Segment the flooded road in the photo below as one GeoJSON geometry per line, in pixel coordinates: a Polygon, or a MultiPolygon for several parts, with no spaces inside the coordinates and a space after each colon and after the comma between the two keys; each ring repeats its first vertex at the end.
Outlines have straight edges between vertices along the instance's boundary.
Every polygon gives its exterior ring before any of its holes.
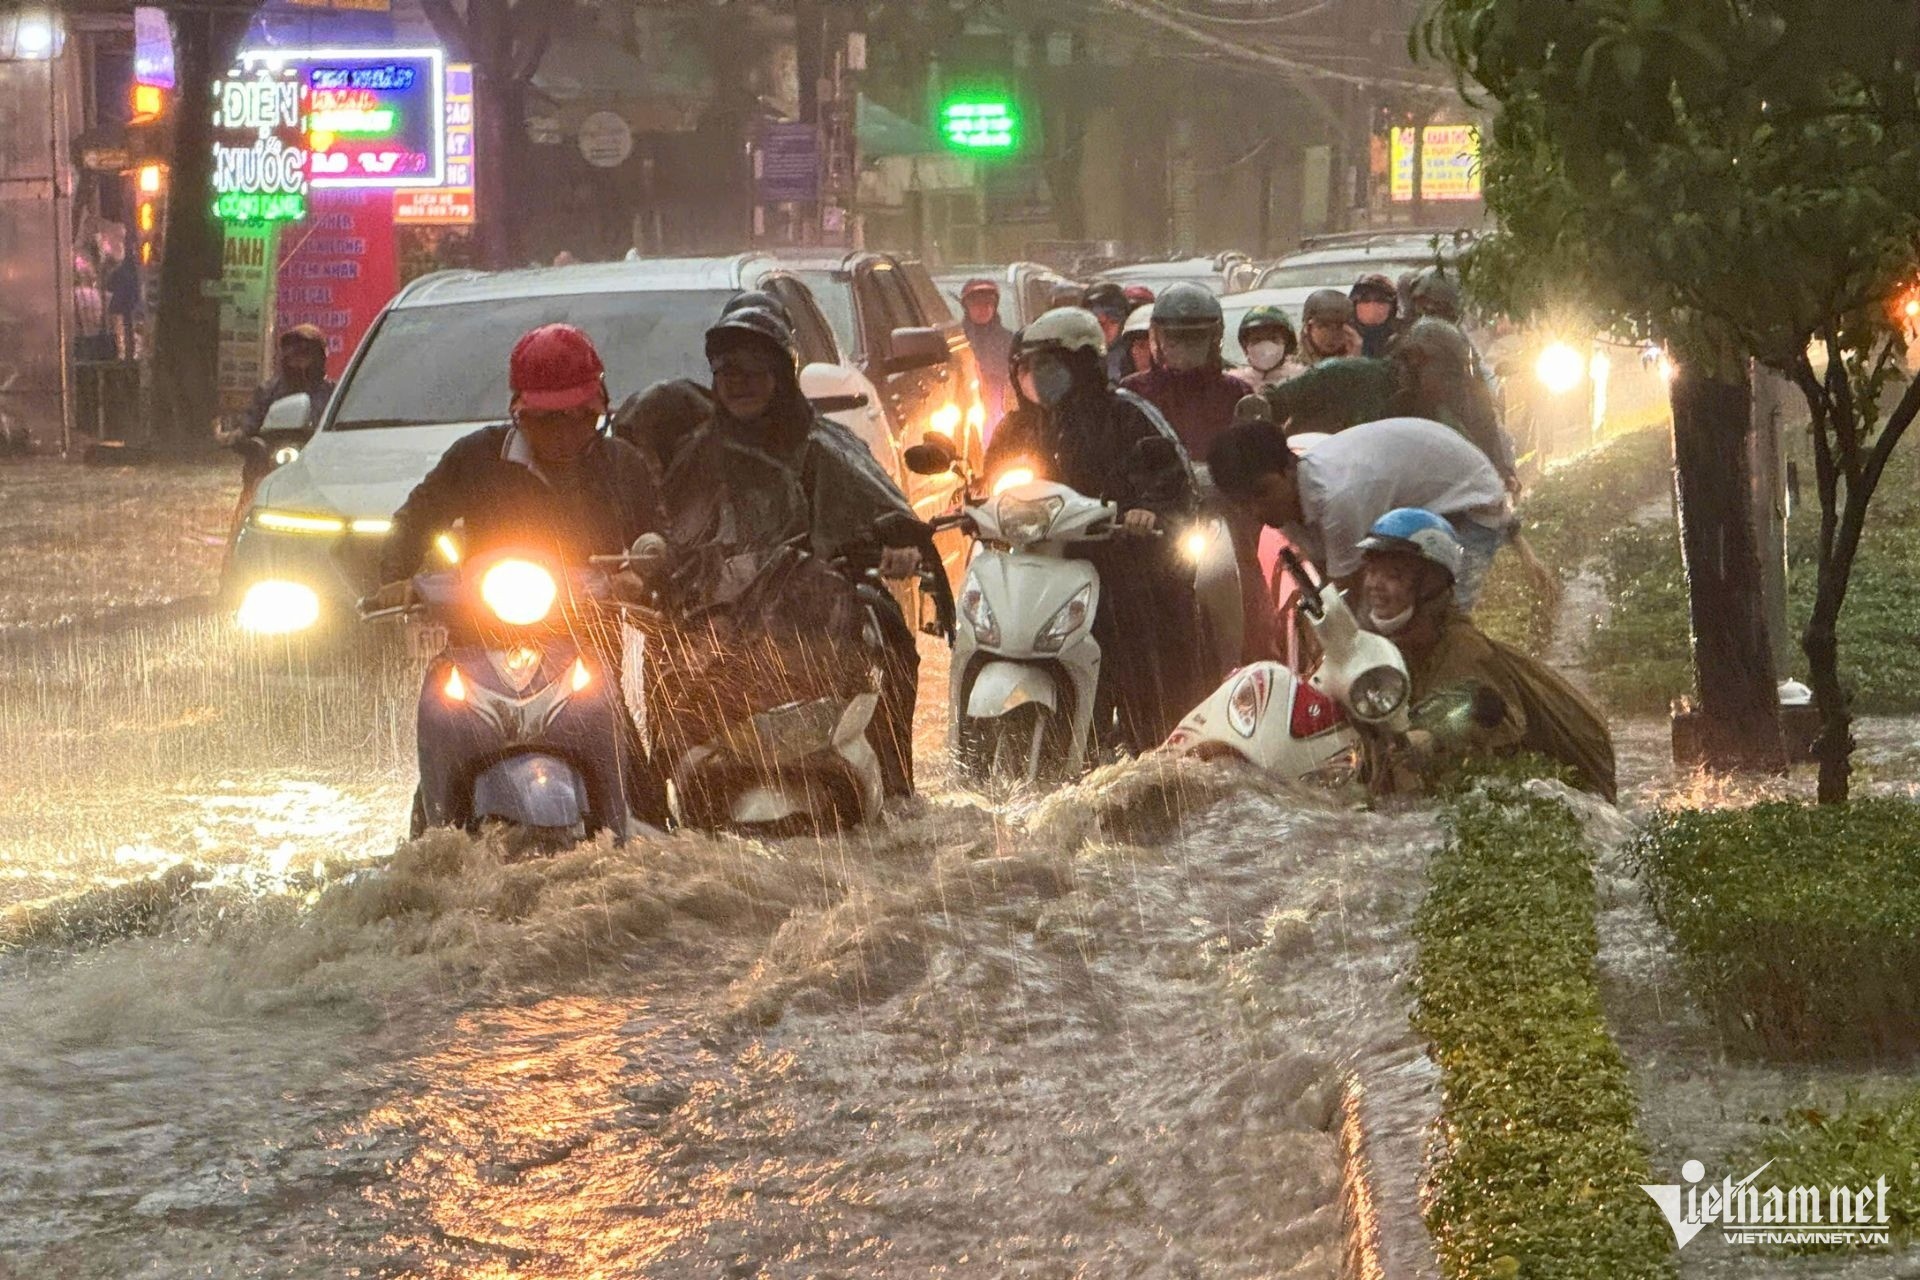
{"type": "Polygon", "coordinates": [[[286,674],[206,617],[15,640],[0,681],[0,813],[0,1276],[1339,1276],[1344,1262],[1340,1105],[1356,1067],[1421,1071],[1405,1022],[1405,924],[1420,898],[1430,816],[1364,814],[1242,774],[1153,763],[1118,765],[1067,792],[998,808],[952,789],[942,762],[944,652],[928,646],[919,734],[927,796],[846,841],[743,842],[690,836],[507,864],[492,845],[443,831],[398,849],[412,773],[413,672],[392,656],[286,674]]]}

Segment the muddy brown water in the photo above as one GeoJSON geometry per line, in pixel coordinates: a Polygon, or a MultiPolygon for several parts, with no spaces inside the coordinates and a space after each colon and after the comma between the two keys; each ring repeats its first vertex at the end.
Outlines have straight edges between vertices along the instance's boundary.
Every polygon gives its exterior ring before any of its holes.
{"type": "Polygon", "coordinates": [[[0,746],[14,765],[0,798],[0,1276],[1338,1276],[1343,1262],[1339,1100],[1357,1065],[1404,1071],[1422,1061],[1405,1025],[1406,930],[1436,831],[1429,813],[1368,814],[1243,773],[1149,761],[1117,765],[1064,792],[994,805],[955,789],[939,761],[944,655],[929,648],[919,732],[926,796],[846,840],[761,843],[690,836],[509,864],[492,844],[442,832],[395,850],[410,781],[413,673],[379,665],[286,674],[254,665],[214,621],[190,619],[110,636],[62,635],[0,677],[0,746]]]}

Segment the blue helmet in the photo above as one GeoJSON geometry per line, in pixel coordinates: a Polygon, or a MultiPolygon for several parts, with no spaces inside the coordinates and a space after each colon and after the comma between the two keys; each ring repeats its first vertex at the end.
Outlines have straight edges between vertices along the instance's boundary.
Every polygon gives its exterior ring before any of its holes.
{"type": "Polygon", "coordinates": [[[1358,546],[1363,551],[1398,552],[1417,556],[1446,570],[1450,578],[1457,579],[1463,563],[1464,548],[1459,536],[1449,521],[1430,511],[1417,508],[1398,508],[1378,517],[1358,546]]]}

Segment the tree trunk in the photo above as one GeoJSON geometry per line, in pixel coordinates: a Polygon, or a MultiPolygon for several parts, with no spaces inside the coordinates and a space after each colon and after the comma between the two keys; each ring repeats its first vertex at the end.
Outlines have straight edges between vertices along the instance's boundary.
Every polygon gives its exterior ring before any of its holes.
{"type": "Polygon", "coordinates": [[[154,320],[153,389],[150,429],[156,443],[182,450],[206,441],[218,407],[217,364],[218,300],[207,297],[203,284],[220,279],[222,232],[212,213],[212,82],[229,69],[247,22],[245,16],[201,10],[177,10],[171,16],[179,91],[174,107],[175,137],[154,320]]]}
{"type": "Polygon", "coordinates": [[[1671,389],[1683,552],[1689,584],[1693,651],[1704,763],[1711,769],[1784,771],[1786,761],[1779,723],[1777,688],[1766,627],[1760,565],[1755,540],[1749,472],[1750,392],[1744,380],[1729,384],[1682,368],[1671,389]]]}
{"type": "Polygon", "coordinates": [[[525,178],[521,166],[526,144],[524,87],[518,76],[511,6],[503,0],[475,0],[467,6],[466,26],[475,70],[477,223],[474,235],[485,267],[501,270],[523,265],[518,207],[513,194],[516,175],[525,178]]]}

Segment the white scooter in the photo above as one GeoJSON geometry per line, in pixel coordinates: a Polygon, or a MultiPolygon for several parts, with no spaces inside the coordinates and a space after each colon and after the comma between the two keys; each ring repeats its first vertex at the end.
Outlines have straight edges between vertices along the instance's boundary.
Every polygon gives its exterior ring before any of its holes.
{"type": "MultiPolygon", "coordinates": [[[[1101,670],[1101,649],[1091,632],[1102,589],[1094,564],[1068,556],[1072,548],[1116,537],[1122,514],[1115,504],[1093,500],[1062,484],[1035,479],[1029,470],[1013,470],[999,477],[988,497],[975,496],[970,477],[960,513],[934,521],[935,528],[964,527],[978,540],[958,602],[951,670],[949,747],[972,782],[1023,783],[1070,779],[1084,770],[1092,747],[1095,697],[1101,670]]],[[[1200,565],[1196,575],[1213,636],[1239,637],[1240,593],[1232,547],[1223,523],[1216,520],[1184,533],[1181,550],[1200,565]]],[[[908,465],[923,474],[955,467],[953,450],[930,434],[929,442],[908,450],[908,465]]]]}
{"type": "Polygon", "coordinates": [[[1384,636],[1363,630],[1336,585],[1316,583],[1298,557],[1288,550],[1282,558],[1301,589],[1301,607],[1323,651],[1323,661],[1311,677],[1304,678],[1280,662],[1259,662],[1236,671],[1175,729],[1162,749],[1209,759],[1239,758],[1295,782],[1350,773],[1366,730],[1400,736],[1408,731],[1410,677],[1400,650],[1384,636]]]}

